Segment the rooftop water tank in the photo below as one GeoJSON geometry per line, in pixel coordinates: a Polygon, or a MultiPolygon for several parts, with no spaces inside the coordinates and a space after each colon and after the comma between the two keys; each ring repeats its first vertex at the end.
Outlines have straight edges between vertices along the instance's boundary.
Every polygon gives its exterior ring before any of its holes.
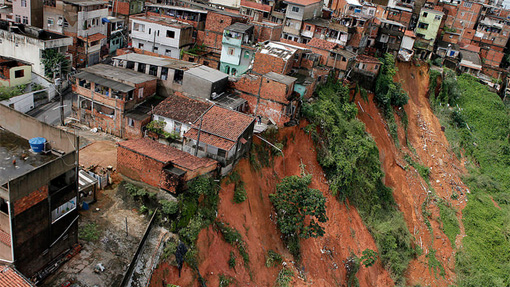
{"type": "Polygon", "coordinates": [[[44,151],[44,148],[46,143],[46,139],[41,137],[36,137],[29,140],[29,143],[33,152],[40,153],[44,151]]]}

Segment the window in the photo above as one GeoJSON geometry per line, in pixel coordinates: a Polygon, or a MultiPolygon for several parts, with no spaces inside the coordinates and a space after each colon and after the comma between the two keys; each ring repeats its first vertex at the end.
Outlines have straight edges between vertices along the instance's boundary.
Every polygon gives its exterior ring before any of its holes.
{"type": "Polygon", "coordinates": [[[75,197],[70,200],[52,211],[51,214],[52,223],[54,223],[59,219],[75,209],[76,209],[76,197],[75,197]]]}
{"type": "Polygon", "coordinates": [[[429,24],[428,24],[421,22],[418,24],[418,28],[424,29],[428,29],[429,24]]]}
{"type": "Polygon", "coordinates": [[[128,126],[133,127],[134,127],[134,120],[132,118],[128,118],[128,126]]]}
{"type": "Polygon", "coordinates": [[[151,28],[148,29],[148,34],[151,34],[151,28]]]}
{"type": "MultiPolygon", "coordinates": [[[[435,20],[441,20],[441,15],[435,15],[435,20]]],[[[463,14],[465,13],[461,13],[463,14]]],[[[465,15],[461,15],[463,16],[465,15]]]]}
{"type": "Polygon", "coordinates": [[[429,13],[425,12],[421,15],[425,18],[427,18],[428,14],[429,13]]]}
{"type": "Polygon", "coordinates": [[[292,8],[292,12],[299,12],[299,7],[293,6],[292,8]]]}
{"type": "Polygon", "coordinates": [[[16,15],[15,18],[15,22],[17,23],[21,23],[21,16],[20,15],[16,15]]]}
{"type": "Polygon", "coordinates": [[[227,54],[230,55],[234,55],[235,50],[233,49],[235,48],[228,48],[227,54]]]}
{"type": "Polygon", "coordinates": [[[250,55],[249,51],[245,51],[244,56],[244,58],[249,58],[250,56],[250,55]]]}
{"type": "Polygon", "coordinates": [[[142,87],[140,87],[138,91],[138,96],[139,98],[143,98],[143,94],[144,88],[142,87]]]}
{"type": "Polygon", "coordinates": [[[311,26],[307,25],[305,27],[306,31],[310,31],[311,30],[311,26]]]}
{"type": "Polygon", "coordinates": [[[154,53],[157,53],[158,51],[158,47],[154,47],[153,50],[154,53]]]}
{"type": "Polygon", "coordinates": [[[19,70],[15,71],[15,78],[19,78],[24,77],[24,70],[19,70]]]}
{"type": "Polygon", "coordinates": [[[22,21],[23,24],[28,24],[28,17],[27,16],[23,16],[22,21]]]}
{"type": "Polygon", "coordinates": [[[171,50],[170,49],[166,49],[165,52],[166,55],[170,56],[171,54],[171,50]]]}
{"type": "Polygon", "coordinates": [[[139,43],[138,47],[139,49],[143,49],[144,45],[143,43],[139,43]]]}
{"type": "Polygon", "coordinates": [[[52,18],[48,18],[47,21],[48,26],[50,26],[54,25],[54,19],[52,18]]]}
{"type": "Polygon", "coordinates": [[[145,26],[144,24],[140,24],[135,22],[133,25],[133,30],[140,32],[144,32],[145,30],[145,26]]]}
{"type": "Polygon", "coordinates": [[[471,8],[472,7],[472,3],[464,1],[463,4],[464,7],[471,8]]]}
{"type": "Polygon", "coordinates": [[[175,31],[173,31],[167,30],[166,35],[167,38],[175,38],[175,31]]]}
{"type": "Polygon", "coordinates": [[[27,7],[27,3],[26,0],[21,0],[21,7],[27,7]]]}

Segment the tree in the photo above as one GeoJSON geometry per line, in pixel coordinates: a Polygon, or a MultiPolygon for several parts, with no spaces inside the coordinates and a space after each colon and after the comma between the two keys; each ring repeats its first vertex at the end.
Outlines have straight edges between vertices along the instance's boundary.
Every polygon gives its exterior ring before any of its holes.
{"type": "Polygon", "coordinates": [[[69,69],[69,60],[65,58],[65,56],[56,49],[47,49],[43,51],[42,58],[42,62],[44,65],[44,72],[46,77],[52,78],[60,76],[61,77],[67,73],[69,69]]]}
{"type": "Polygon", "coordinates": [[[377,257],[378,255],[376,251],[369,249],[365,249],[362,253],[361,261],[364,266],[367,267],[374,265],[377,260],[377,257]]]}
{"type": "Polygon", "coordinates": [[[293,176],[284,178],[276,187],[276,193],[270,195],[270,199],[275,207],[277,214],[277,223],[282,233],[287,237],[298,236],[305,238],[323,236],[325,232],[323,227],[318,223],[323,223],[327,221],[325,199],[321,191],[314,189],[308,187],[311,182],[312,175],[307,175],[303,177],[293,176]]]}

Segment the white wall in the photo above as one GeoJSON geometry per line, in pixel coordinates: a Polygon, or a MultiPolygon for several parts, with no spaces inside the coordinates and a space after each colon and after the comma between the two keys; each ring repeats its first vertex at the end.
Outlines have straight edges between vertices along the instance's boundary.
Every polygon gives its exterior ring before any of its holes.
{"type": "Polygon", "coordinates": [[[10,98],[11,99],[5,100],[0,102],[2,105],[9,106],[20,112],[25,113],[33,109],[34,107],[34,100],[33,93],[30,93],[26,94],[10,98]]]}
{"type": "Polygon", "coordinates": [[[27,62],[32,63],[32,71],[40,75],[44,75],[44,65],[41,63],[42,51],[47,48],[51,48],[72,45],[72,38],[67,38],[45,41],[24,36],[2,30],[0,30],[0,55],[17,59],[27,62]]]}
{"type": "MultiPolygon", "coordinates": [[[[153,120],[162,120],[166,122],[166,127],[165,125],[164,131],[170,133],[174,132],[174,125],[176,121],[175,121],[172,119],[166,117],[155,115],[154,116],[153,120]]],[[[188,131],[190,129],[190,125],[187,123],[182,123],[180,135],[181,139],[182,138],[184,133],[188,131]]]]}
{"type": "Polygon", "coordinates": [[[413,50],[414,42],[415,40],[413,38],[406,36],[404,36],[401,43],[401,48],[404,48],[409,50],[413,50]]]}
{"type": "Polygon", "coordinates": [[[181,31],[180,29],[173,27],[150,22],[140,21],[141,20],[132,19],[131,28],[131,37],[133,41],[138,40],[142,40],[147,42],[154,43],[164,46],[179,48],[179,42],[181,31]],[[134,29],[135,23],[145,25],[144,31],[137,31],[134,29]],[[174,38],[167,37],[167,31],[173,31],[175,34],[174,38]]]}
{"type": "Polygon", "coordinates": [[[108,17],[108,9],[100,9],[98,10],[78,12],[78,22],[77,31],[79,37],[85,37],[88,35],[92,35],[98,33],[105,35],[107,35],[107,24],[102,24],[102,18],[108,17]],[[98,23],[94,26],[92,26],[84,30],[83,28],[84,24],[84,21],[88,21],[89,25],[92,18],[98,19],[98,23]]]}

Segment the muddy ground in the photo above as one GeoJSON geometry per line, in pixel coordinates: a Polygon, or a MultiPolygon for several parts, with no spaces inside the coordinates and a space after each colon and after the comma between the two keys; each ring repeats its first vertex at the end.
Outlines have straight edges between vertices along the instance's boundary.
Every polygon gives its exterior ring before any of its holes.
{"type": "MultiPolygon", "coordinates": [[[[300,127],[285,128],[280,131],[279,137],[287,137],[288,143],[284,150],[285,157],[275,157],[274,165],[254,172],[247,159],[242,159],[236,168],[244,182],[248,197],[246,201],[240,204],[233,203],[234,184],[223,185],[220,194],[221,199],[218,211],[218,219],[228,223],[239,231],[245,240],[250,258],[249,267],[245,267],[238,251],[224,241],[220,234],[211,227],[201,231],[198,241],[199,255],[199,270],[209,286],[219,286],[219,275],[226,275],[234,278],[233,286],[273,286],[281,266],[267,268],[265,264],[267,250],[274,250],[284,256],[284,264],[291,267],[296,275],[290,286],[344,286],[346,273],[343,261],[353,253],[360,257],[362,251],[368,248],[373,250],[377,249],[372,237],[364,225],[355,208],[338,202],[336,198],[330,194],[325,176],[317,161],[314,145],[310,137],[301,128],[307,124],[303,123],[300,127]],[[330,219],[325,225],[326,235],[321,238],[312,238],[301,241],[303,264],[295,263],[282,241],[273,218],[274,214],[268,195],[273,192],[280,179],[286,176],[301,174],[302,168],[313,175],[311,187],[321,190],[327,199],[327,215],[330,219]],[[237,255],[237,266],[233,269],[229,268],[228,261],[231,250],[237,255]]],[[[154,286],[160,286],[163,281],[181,286],[199,286],[194,272],[188,265],[184,268],[180,279],[176,267],[161,263],[153,275],[151,282],[154,286]]],[[[357,275],[361,286],[390,286],[394,284],[387,272],[378,261],[374,266],[361,268],[357,275]]],[[[263,144],[259,140],[256,144],[263,144]]]]}
{"type": "Polygon", "coordinates": [[[399,124],[399,138],[400,146],[397,147],[388,132],[387,127],[373,100],[373,94],[366,103],[360,97],[356,98],[359,108],[358,118],[364,122],[368,131],[376,141],[385,173],[385,184],[393,188],[393,193],[399,208],[403,213],[410,232],[415,236],[416,242],[423,251],[422,255],[410,263],[407,274],[407,285],[413,285],[418,284],[428,286],[448,286],[455,283],[455,251],[448,239],[441,229],[441,222],[435,198],[440,198],[452,204],[458,211],[457,216],[461,225],[461,234],[457,237],[458,247],[464,234],[461,219],[461,211],[465,205],[467,189],[460,177],[465,171],[462,164],[456,157],[451,149],[438,120],[431,109],[427,96],[428,88],[428,68],[426,64],[418,67],[408,63],[399,63],[395,81],[400,82],[410,97],[408,104],[404,107],[408,117],[408,131],[406,135],[400,120],[396,115],[396,120],[399,124]],[[430,189],[414,167],[402,168],[407,165],[403,154],[408,154],[417,162],[430,168],[430,189]],[[438,275],[430,267],[427,255],[431,249],[436,250],[436,257],[445,270],[445,277],[438,275]],[[428,196],[430,203],[425,205],[427,210],[431,212],[429,219],[432,229],[430,233],[423,217],[422,205],[428,196]],[[457,200],[452,200],[451,195],[453,189],[461,191],[457,200]]]}

